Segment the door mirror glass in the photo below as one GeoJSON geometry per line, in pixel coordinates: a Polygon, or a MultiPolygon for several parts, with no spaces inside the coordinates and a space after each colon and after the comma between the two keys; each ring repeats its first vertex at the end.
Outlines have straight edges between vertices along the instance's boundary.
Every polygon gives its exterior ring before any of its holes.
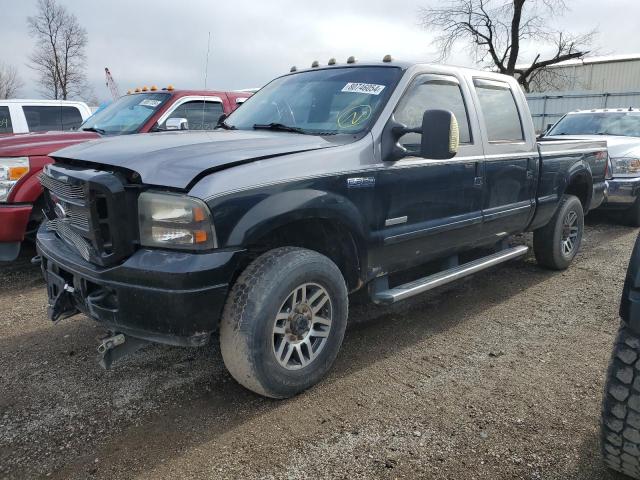
{"type": "Polygon", "coordinates": [[[185,118],[168,118],[165,124],[165,130],[189,130],[188,124],[188,120],[185,118]]]}

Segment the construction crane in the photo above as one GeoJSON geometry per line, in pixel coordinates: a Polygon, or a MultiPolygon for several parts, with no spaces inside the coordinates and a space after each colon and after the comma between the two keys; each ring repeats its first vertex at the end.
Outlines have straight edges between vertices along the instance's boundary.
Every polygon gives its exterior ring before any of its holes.
{"type": "Polygon", "coordinates": [[[106,86],[108,87],[114,100],[116,100],[120,97],[117,85],[110,72],[107,66],[105,68],[106,86]]]}

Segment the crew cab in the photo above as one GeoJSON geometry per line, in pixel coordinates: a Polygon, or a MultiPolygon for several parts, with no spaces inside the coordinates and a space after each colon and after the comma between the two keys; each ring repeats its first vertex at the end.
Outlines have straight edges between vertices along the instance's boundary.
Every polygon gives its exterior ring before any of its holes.
{"type": "Polygon", "coordinates": [[[239,384],[274,399],[292,396],[319,381],[333,364],[343,339],[348,315],[348,294],[364,288],[376,304],[391,304],[525,254],[528,246],[511,243],[511,235],[533,230],[535,255],[539,263],[554,270],[567,268],[579,250],[583,231],[583,214],[603,202],[607,148],[602,141],[537,141],[524,95],[514,78],[488,72],[438,65],[399,63],[386,56],[382,62],[336,64],[291,72],[272,81],[222,122],[216,132],[175,132],[97,140],[55,152],[56,163],[45,167],[41,180],[47,191],[47,220],[38,231],[37,246],[49,294],[48,316],[54,321],[83,312],[110,331],[99,346],[103,367],[149,342],[188,346],[204,346],[217,328],[224,363],[239,384]]]}
{"type": "Polygon", "coordinates": [[[91,114],[91,110],[87,104],[79,101],[35,99],[5,99],[0,101],[0,137],[8,135],[55,130],[65,131],[77,129],[91,114]]]}
{"type": "Polygon", "coordinates": [[[177,129],[210,130],[214,128],[220,115],[230,113],[251,94],[243,92],[231,92],[176,90],[171,87],[159,91],[155,87],[123,96],[113,103],[86,119],[75,124],[76,131],[50,131],[0,138],[0,261],[12,261],[18,256],[21,243],[25,237],[34,235],[42,219],[43,200],[41,187],[38,178],[43,166],[52,162],[51,152],[63,147],[103,137],[177,129]]]}
{"type": "Polygon", "coordinates": [[[610,158],[610,176],[607,180],[608,187],[602,209],[619,213],[626,224],[636,227],[640,227],[640,110],[633,108],[617,108],[613,109],[597,109],[573,111],[564,116],[545,134],[545,138],[559,138],[596,139],[606,141],[610,158]]]}

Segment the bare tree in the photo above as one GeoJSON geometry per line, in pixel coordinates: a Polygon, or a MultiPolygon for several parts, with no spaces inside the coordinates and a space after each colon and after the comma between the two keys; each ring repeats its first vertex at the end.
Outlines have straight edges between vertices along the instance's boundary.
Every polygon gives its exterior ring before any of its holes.
{"type": "Polygon", "coordinates": [[[85,48],[88,42],[86,30],[79,23],[75,15],[68,12],[66,8],[57,4],[55,0],[38,0],[38,15],[28,17],[28,24],[31,36],[35,39],[36,43],[34,51],[30,57],[30,66],[39,73],[42,92],[49,97],[56,99],[66,99],[71,96],[81,94],[86,84],[86,77],[85,73],[86,63],[85,48]]]}
{"type": "Polygon", "coordinates": [[[0,99],[7,99],[15,97],[20,88],[24,86],[24,82],[23,82],[14,66],[0,63],[0,99]]]}
{"type": "Polygon", "coordinates": [[[444,7],[442,0],[433,0],[434,6],[419,9],[423,28],[439,32],[435,42],[441,50],[441,59],[448,57],[454,44],[460,40],[465,40],[473,45],[481,62],[489,65],[501,73],[516,77],[525,90],[529,91],[531,79],[540,78],[540,71],[566,60],[581,58],[587,54],[597,32],[595,30],[577,35],[555,30],[550,25],[550,18],[566,13],[567,7],[564,0],[449,0],[444,7]],[[519,63],[520,52],[525,42],[536,43],[528,46],[537,51],[532,61],[523,67],[519,63]],[[537,49],[541,48],[552,52],[546,56],[537,49]]]}

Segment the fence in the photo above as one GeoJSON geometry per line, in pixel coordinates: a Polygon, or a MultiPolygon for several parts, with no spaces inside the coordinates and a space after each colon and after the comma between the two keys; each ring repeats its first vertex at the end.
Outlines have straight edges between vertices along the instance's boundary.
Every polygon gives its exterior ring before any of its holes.
{"type": "Polygon", "coordinates": [[[576,110],[585,110],[599,108],[619,108],[640,107],[640,92],[566,92],[549,94],[545,93],[535,93],[526,95],[536,131],[540,132],[544,130],[548,124],[554,123],[568,112],[576,110]]]}

